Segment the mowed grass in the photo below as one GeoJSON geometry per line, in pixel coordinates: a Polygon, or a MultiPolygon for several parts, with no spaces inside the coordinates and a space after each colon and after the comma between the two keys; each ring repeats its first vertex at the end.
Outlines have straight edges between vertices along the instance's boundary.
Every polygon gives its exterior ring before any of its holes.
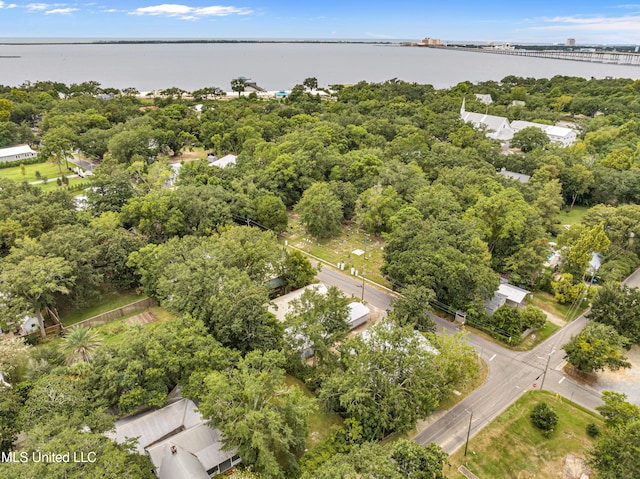
{"type": "Polygon", "coordinates": [[[463,475],[458,472],[458,466],[464,465],[481,479],[494,479],[549,478],[562,476],[563,462],[566,455],[571,453],[585,458],[587,450],[593,444],[593,440],[586,434],[586,426],[592,422],[602,429],[603,423],[599,415],[581,408],[563,398],[551,394],[531,391],[527,393],[496,419],[469,441],[468,456],[464,457],[464,446],[449,458],[451,468],[445,467],[446,476],[450,479],[464,479],[463,475]],[[558,424],[555,431],[547,438],[531,423],[530,414],[534,406],[540,402],[545,402],[555,410],[559,417],[558,424]]]}
{"type": "MultiPolygon", "coordinates": [[[[308,434],[306,440],[306,449],[310,450],[325,438],[331,431],[333,425],[343,426],[343,419],[337,414],[328,412],[323,409],[321,404],[318,401],[318,407],[314,413],[308,418],[308,434]]],[[[289,386],[295,386],[300,388],[307,397],[315,397],[313,393],[309,390],[303,382],[290,375],[286,375],[286,384],[289,386]]]]}
{"type": "Polygon", "coordinates": [[[365,278],[387,287],[391,285],[380,271],[383,261],[384,241],[379,237],[366,234],[350,222],[343,227],[340,237],[328,239],[313,238],[305,232],[297,214],[292,213],[289,217],[289,232],[283,235],[284,239],[288,240],[289,244],[326,261],[335,266],[339,263],[345,263],[345,271],[348,275],[353,266],[361,275],[364,269],[365,278]],[[366,252],[366,255],[354,255],[353,251],[358,249],[366,252]]]}
{"type": "Polygon", "coordinates": [[[38,187],[42,190],[46,192],[53,191],[59,189],[66,189],[67,186],[74,186],[81,183],[85,183],[88,189],[90,185],[90,180],[86,178],[76,177],[72,178],[68,178],[68,185],[63,185],[59,186],[55,180],[50,180],[45,184],[41,182],[33,185],[38,187]]]}
{"type": "Polygon", "coordinates": [[[136,291],[117,291],[104,294],[99,300],[85,308],[75,309],[60,312],[61,319],[64,326],[68,326],[106,312],[110,311],[146,298],[147,296],[143,294],[137,294],[136,291]]]}
{"type": "Polygon", "coordinates": [[[576,318],[586,310],[588,306],[588,301],[581,300],[578,306],[573,308],[571,304],[559,304],[551,294],[544,292],[535,292],[531,301],[533,305],[558,317],[566,321],[570,321],[576,318]]]}
{"type": "MultiPolygon", "coordinates": [[[[36,177],[36,171],[39,171],[42,177],[46,177],[50,180],[61,176],[57,164],[45,162],[47,163],[41,163],[26,165],[24,165],[25,175],[23,175],[20,166],[0,169],[0,177],[4,177],[19,182],[25,181],[30,182],[38,181],[40,179],[36,177]]],[[[62,167],[62,174],[67,175],[74,173],[66,169],[64,164],[62,167]]],[[[55,180],[53,182],[55,185],[55,180]]]]}
{"type": "Polygon", "coordinates": [[[582,206],[575,206],[570,210],[562,210],[559,215],[559,220],[561,225],[567,225],[572,226],[581,223],[584,216],[588,212],[589,208],[582,206]]]}

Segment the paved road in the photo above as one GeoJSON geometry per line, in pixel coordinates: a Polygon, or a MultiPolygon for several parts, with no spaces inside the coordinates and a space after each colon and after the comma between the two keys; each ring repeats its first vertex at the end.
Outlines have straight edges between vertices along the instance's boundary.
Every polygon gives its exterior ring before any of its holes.
{"type": "Polygon", "coordinates": [[[69,159],[69,163],[70,162],[85,169],[85,170],[93,172],[94,168],[95,170],[96,165],[88,161],[84,160],[80,158],[76,155],[73,155],[73,157],[69,159]]]}
{"type": "MultiPolygon", "coordinates": [[[[362,297],[362,280],[326,266],[322,264],[322,268],[316,277],[322,282],[331,286],[336,286],[342,290],[347,296],[362,297]]],[[[365,283],[364,301],[381,310],[385,311],[390,308],[391,300],[395,297],[392,293],[378,288],[367,282],[365,283]]]]}
{"type": "MultiPolygon", "coordinates": [[[[431,424],[414,438],[419,443],[426,444],[433,441],[442,446],[446,452],[452,453],[465,443],[472,410],[471,436],[473,436],[527,391],[539,391],[541,386],[546,390],[557,393],[591,410],[602,403],[600,392],[577,383],[562,373],[564,353],[561,348],[572,336],[580,332],[587,322],[584,315],[571,322],[532,350],[527,352],[512,351],[474,334],[469,334],[469,340],[489,367],[487,379],[484,384],[431,424]]],[[[361,281],[336,270],[324,266],[318,277],[324,283],[337,286],[347,294],[361,296],[361,281]]],[[[388,309],[392,296],[387,292],[368,285],[365,288],[365,300],[374,306],[383,309],[388,309]]],[[[458,328],[453,324],[434,315],[439,331],[455,332],[458,328]]],[[[640,277],[640,272],[635,273],[640,277]]]]}

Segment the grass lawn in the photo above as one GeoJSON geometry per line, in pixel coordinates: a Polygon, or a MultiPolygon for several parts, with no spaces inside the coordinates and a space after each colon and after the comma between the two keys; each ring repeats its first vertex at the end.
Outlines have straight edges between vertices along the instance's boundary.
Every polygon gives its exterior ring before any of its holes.
{"type": "Polygon", "coordinates": [[[586,310],[588,306],[588,302],[583,300],[578,308],[571,308],[571,304],[559,304],[551,294],[544,292],[535,292],[531,301],[531,303],[539,308],[552,314],[566,321],[570,321],[576,318],[586,310]]]}
{"type": "MultiPolygon", "coordinates": [[[[59,189],[64,189],[67,185],[59,186],[55,180],[49,180],[46,184],[38,183],[34,185],[38,187],[42,190],[46,192],[53,191],[59,189]]],[[[82,183],[86,183],[88,188],[90,180],[87,178],[76,177],[72,178],[68,178],[68,187],[82,183]]]]}
{"type": "MultiPolygon", "coordinates": [[[[50,179],[59,177],[61,176],[57,164],[47,162],[35,164],[24,165],[25,170],[25,174],[23,177],[20,166],[0,169],[0,177],[4,177],[19,182],[26,181],[31,182],[39,180],[37,179],[35,172],[40,171],[41,176],[45,176],[50,179]]],[[[65,165],[62,165],[62,172],[66,175],[74,173],[65,168],[65,165]]],[[[51,182],[55,184],[55,181],[51,182]]]]}
{"type": "Polygon", "coordinates": [[[129,337],[129,330],[136,326],[127,323],[127,319],[133,316],[140,314],[145,311],[148,311],[154,314],[158,319],[158,320],[152,323],[145,324],[143,327],[148,328],[153,328],[164,321],[175,319],[176,317],[171,313],[159,306],[155,306],[142,311],[138,311],[119,319],[100,326],[94,329],[99,332],[104,339],[103,344],[106,345],[115,345],[125,340],[129,337]]]}
{"type": "Polygon", "coordinates": [[[343,227],[341,235],[337,238],[327,239],[317,239],[305,234],[304,228],[296,214],[289,214],[289,233],[284,234],[283,238],[288,240],[289,244],[320,258],[334,265],[338,263],[345,263],[345,272],[349,272],[352,266],[359,271],[359,275],[364,269],[366,278],[385,286],[390,287],[389,283],[380,272],[383,261],[383,254],[384,242],[382,238],[371,235],[366,235],[354,225],[350,223],[343,227]],[[351,253],[357,249],[367,252],[359,256],[351,253]]]}
{"type": "Polygon", "coordinates": [[[546,321],[545,325],[537,331],[529,336],[521,343],[512,349],[523,351],[530,350],[549,337],[561,327],[549,321],[546,321]]]}
{"type": "MultiPolygon", "coordinates": [[[[308,419],[308,427],[309,431],[306,441],[306,449],[310,450],[325,438],[330,432],[333,425],[343,426],[343,420],[339,415],[325,411],[319,403],[318,408],[308,419]]],[[[286,375],[286,384],[289,386],[296,386],[300,388],[307,397],[314,397],[313,393],[308,389],[304,383],[291,375],[286,375]]]]}
{"type": "Polygon", "coordinates": [[[60,312],[61,319],[64,326],[68,326],[92,317],[137,301],[147,297],[143,294],[138,294],[134,291],[118,291],[104,294],[97,302],[87,307],[79,309],[75,309],[60,312]]]}
{"type": "Polygon", "coordinates": [[[560,225],[567,225],[572,226],[581,223],[583,218],[589,209],[589,208],[582,206],[575,206],[570,210],[562,210],[559,215],[560,225]]]}
{"type": "Polygon", "coordinates": [[[570,453],[585,457],[587,448],[594,443],[586,433],[586,424],[593,423],[602,429],[603,423],[599,415],[585,410],[564,399],[545,392],[528,392],[495,420],[469,441],[468,455],[464,457],[464,447],[450,457],[451,468],[445,467],[445,473],[449,479],[465,479],[458,471],[458,466],[464,465],[481,479],[524,478],[543,478],[560,477],[565,456],[570,453]],[[532,425],[529,416],[534,406],[541,401],[547,402],[558,414],[559,420],[555,431],[547,438],[536,428],[532,425]]]}

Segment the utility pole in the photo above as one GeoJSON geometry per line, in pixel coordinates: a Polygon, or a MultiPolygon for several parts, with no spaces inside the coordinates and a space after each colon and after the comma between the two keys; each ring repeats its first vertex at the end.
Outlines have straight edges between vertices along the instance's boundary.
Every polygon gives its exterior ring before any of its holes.
{"type": "Polygon", "coordinates": [[[548,355],[541,383],[540,388],[540,392],[542,392],[547,373],[548,368],[551,356],[555,353],[555,349],[553,347],[551,351],[548,355]]]}
{"type": "Polygon", "coordinates": [[[473,411],[471,409],[469,423],[466,441],[465,445],[464,456],[467,456],[468,445],[470,436],[471,427],[473,415],[473,411]]]}

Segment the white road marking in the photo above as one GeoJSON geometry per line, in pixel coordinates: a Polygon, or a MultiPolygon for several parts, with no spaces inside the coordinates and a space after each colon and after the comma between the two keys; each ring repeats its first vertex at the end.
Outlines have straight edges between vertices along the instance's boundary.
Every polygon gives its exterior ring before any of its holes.
{"type": "Polygon", "coordinates": [[[495,354],[488,360],[491,361],[495,358],[497,354],[495,354]]]}
{"type": "Polygon", "coordinates": [[[563,376],[558,382],[559,384],[563,382],[564,381],[566,377],[563,376]]]}

